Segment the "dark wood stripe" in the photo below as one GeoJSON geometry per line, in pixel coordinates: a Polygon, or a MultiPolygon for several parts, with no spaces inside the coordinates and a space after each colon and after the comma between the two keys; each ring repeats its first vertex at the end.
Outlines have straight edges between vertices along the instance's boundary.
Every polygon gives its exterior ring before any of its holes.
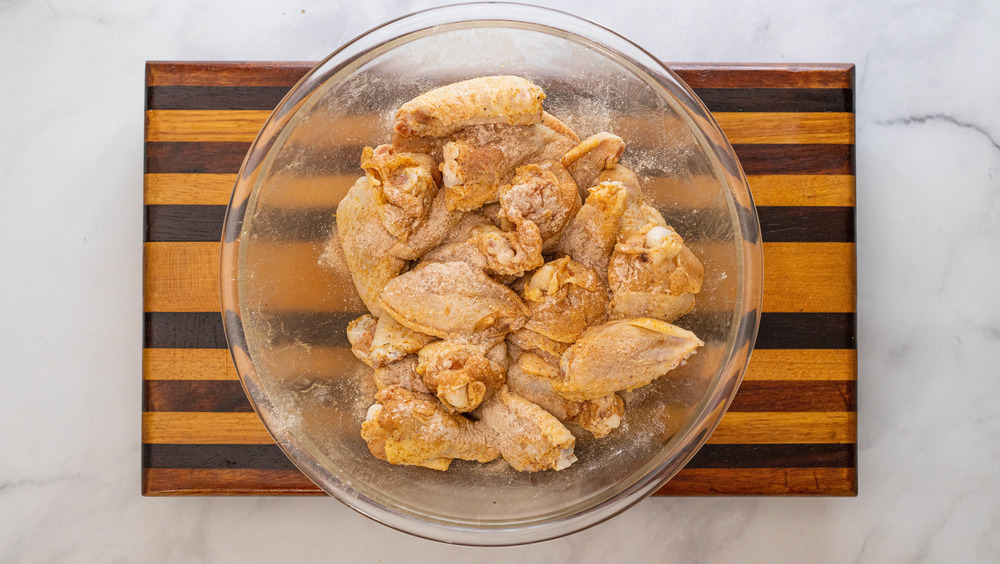
{"type": "Polygon", "coordinates": [[[290,88],[282,86],[170,86],[146,87],[146,110],[273,110],[288,92],[290,88]]]}
{"type": "MultiPolygon", "coordinates": [[[[764,312],[762,316],[755,347],[764,349],[855,349],[855,313],[772,313],[764,312]]],[[[227,348],[221,315],[217,312],[145,312],[144,317],[144,348],[227,348]]],[[[281,323],[284,329],[280,343],[295,342],[317,345],[349,347],[345,331],[348,323],[359,316],[361,312],[319,312],[313,313],[290,312],[265,314],[267,323],[281,323]]],[[[728,315],[694,311],[683,318],[681,325],[707,339],[723,336],[714,334],[711,328],[725,327],[728,315]]]]}
{"type": "Polygon", "coordinates": [[[791,206],[757,206],[763,242],[855,242],[855,208],[827,206],[823,207],[791,206]]]}
{"type": "Polygon", "coordinates": [[[729,412],[856,412],[856,386],[854,381],[829,381],[815,380],[813,381],[744,381],[729,408],[729,412]]]}
{"type": "Polygon", "coordinates": [[[143,411],[180,412],[251,412],[253,409],[239,381],[229,380],[143,380],[143,411]]]}
{"type": "MultiPolygon", "coordinates": [[[[146,213],[145,242],[215,242],[220,240],[227,206],[215,205],[149,205],[145,207],[146,213]]],[[[335,222],[335,208],[284,209],[271,207],[261,211],[254,219],[258,226],[266,226],[261,232],[281,234],[281,241],[320,241],[328,239],[335,222]]]]}
{"type": "Polygon", "coordinates": [[[207,468],[211,469],[224,468],[283,470],[296,469],[277,445],[200,445],[178,444],[142,444],[144,468],[207,468]]]}
{"type": "Polygon", "coordinates": [[[856,455],[856,445],[847,443],[832,444],[708,444],[703,446],[688,464],[686,468],[781,468],[804,467],[827,467],[850,468],[855,467],[856,455]]]}
{"type": "Polygon", "coordinates": [[[701,88],[694,91],[711,112],[853,112],[853,93],[852,89],[832,88],[701,88]]]}
{"type": "Polygon", "coordinates": [[[146,205],[145,210],[145,242],[220,242],[227,207],[222,205],[146,205]]]}
{"type": "Polygon", "coordinates": [[[227,348],[221,312],[144,312],[144,348],[194,348],[223,349],[227,348]]]}
{"type": "MultiPolygon", "coordinates": [[[[832,174],[849,175],[854,174],[854,145],[832,144],[738,144],[733,146],[738,156],[745,173],[753,175],[802,174],[832,174]]],[[[145,173],[237,173],[251,144],[241,142],[146,142],[145,173]]],[[[356,171],[359,149],[352,146],[347,146],[331,150],[324,149],[323,159],[316,159],[321,164],[315,174],[341,174],[356,171]]],[[[659,175],[660,171],[642,171],[649,175],[659,175]]],[[[633,150],[641,160],[641,147],[633,150]]],[[[295,158],[307,158],[297,153],[295,158]]],[[[276,168],[282,163],[275,162],[276,168]]]]}
{"type": "Polygon", "coordinates": [[[251,144],[246,142],[145,142],[145,173],[198,173],[229,174],[238,172],[249,149],[251,144]]]}
{"type": "MultiPolygon", "coordinates": [[[[855,211],[853,207],[761,206],[757,208],[764,242],[855,242],[855,211]]],[[[145,242],[214,242],[220,240],[226,206],[216,205],[147,205],[146,209],[145,242]]],[[[269,223],[268,233],[283,235],[281,241],[318,241],[327,239],[335,223],[335,208],[318,208],[290,209],[270,208],[254,219],[258,224],[269,223]]],[[[694,214],[670,214],[668,218],[672,226],[682,233],[698,233],[697,226],[706,222],[705,215],[711,211],[694,214]]]]}
{"type": "Polygon", "coordinates": [[[854,145],[838,144],[803,144],[799,145],[781,144],[738,144],[733,146],[744,172],[749,175],[814,174],[853,175],[855,170],[855,156],[854,145]]]}
{"type": "MultiPolygon", "coordinates": [[[[844,468],[855,468],[856,444],[755,444],[751,445],[709,444],[702,447],[685,468],[695,469],[716,468],[785,468],[808,467],[844,468]]],[[[177,468],[286,470],[295,468],[277,445],[201,445],[179,444],[143,444],[143,468],[177,468]]]]}
{"type": "MultiPolygon", "coordinates": [[[[729,412],[851,412],[856,411],[856,383],[849,381],[820,381],[744,381],[729,408],[729,412]]],[[[231,380],[143,380],[143,411],[178,412],[249,412],[253,410],[239,381],[231,380]]]]}
{"type": "Polygon", "coordinates": [[[786,313],[764,312],[762,315],[755,347],[764,349],[856,349],[855,337],[856,333],[854,313],[786,313]]]}
{"type": "MultiPolygon", "coordinates": [[[[835,88],[700,88],[694,90],[711,112],[853,112],[853,95],[851,89],[835,88]]],[[[288,92],[289,88],[281,86],[188,86],[167,85],[146,87],[146,110],[273,110],[288,92]]]]}

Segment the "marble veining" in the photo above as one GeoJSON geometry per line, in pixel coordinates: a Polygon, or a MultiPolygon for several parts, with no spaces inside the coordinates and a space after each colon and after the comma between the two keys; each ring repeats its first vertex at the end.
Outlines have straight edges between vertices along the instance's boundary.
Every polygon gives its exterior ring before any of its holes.
{"type": "Polygon", "coordinates": [[[0,562],[252,562],[256,561],[573,562],[664,561],[689,562],[1000,562],[1000,256],[1000,3],[985,1],[641,2],[611,5],[593,0],[560,0],[549,5],[582,15],[624,34],[666,61],[847,62],[857,63],[859,436],[860,496],[852,499],[650,498],[607,522],[568,538],[529,547],[476,549],[439,545],[390,530],[327,498],[143,498],[139,496],[140,353],[143,63],[147,60],[317,60],[371,26],[437,2],[248,2],[0,0],[0,102],[0,185],[4,188],[0,215],[0,350],[3,368],[0,384],[0,562]]]}

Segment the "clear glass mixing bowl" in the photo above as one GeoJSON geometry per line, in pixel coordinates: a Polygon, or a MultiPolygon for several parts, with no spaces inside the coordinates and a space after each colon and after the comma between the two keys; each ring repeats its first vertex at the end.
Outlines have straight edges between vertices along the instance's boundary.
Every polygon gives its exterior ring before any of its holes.
{"type": "Polygon", "coordinates": [[[733,150],[707,109],[677,76],[641,48],[605,28],[564,13],[523,5],[470,4],[423,11],[382,25],[348,43],[312,70],[291,90],[267,122],[246,157],[227,212],[221,260],[221,291],[227,337],[240,378],[258,414],[280,447],[311,480],[350,507],[389,526],[429,539],[475,545],[505,545],[532,542],[569,534],[609,518],[649,495],[685,465],[714,429],[736,391],[748,361],[759,319],[762,273],[759,227],[749,189],[733,150]],[[388,142],[395,108],[417,94],[459,79],[498,74],[523,75],[547,92],[546,109],[572,126],[583,137],[602,130],[614,132],[629,143],[622,161],[638,173],[655,204],[705,264],[705,282],[695,310],[675,323],[696,332],[707,344],[686,366],[624,397],[628,408],[623,426],[599,442],[579,432],[576,464],[561,472],[517,473],[500,460],[486,465],[456,461],[448,472],[386,464],[370,454],[358,431],[373,397],[368,368],[352,356],[344,333],[347,322],[365,312],[334,240],[335,207],[358,176],[361,147],[388,142]]]}

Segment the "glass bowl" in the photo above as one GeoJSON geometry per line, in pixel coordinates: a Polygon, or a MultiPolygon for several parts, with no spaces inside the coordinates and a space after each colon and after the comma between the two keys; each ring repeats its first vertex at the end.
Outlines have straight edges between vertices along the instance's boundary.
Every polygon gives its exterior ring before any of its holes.
{"type": "Polygon", "coordinates": [[[467,4],[419,12],[380,26],[346,44],[302,78],[274,111],[250,149],[237,180],[226,217],[221,258],[221,294],[227,339],[241,380],[264,425],[291,460],[322,489],[363,514],[399,530],[439,541],[475,545],[508,545],[539,541],[572,533],[613,516],[653,492],[685,465],[713,431],[739,386],[755,339],[763,287],[759,226],[749,189],[735,154],[716,122],[690,89],[662,63],[628,40],[595,24],[563,13],[524,5],[467,4]],[[623,394],[627,407],[623,426],[599,441],[577,432],[576,463],[560,472],[517,473],[501,460],[489,464],[455,461],[447,472],[389,464],[372,456],[360,436],[360,425],[373,398],[370,370],[350,354],[345,325],[366,311],[356,293],[335,239],[335,207],[361,172],[360,149],[389,141],[395,108],[417,94],[457,80],[499,74],[525,76],[546,90],[545,109],[571,125],[582,137],[607,129],[628,142],[622,162],[638,173],[653,201],[705,265],[705,283],[694,310],[674,323],[695,332],[707,343],[685,366],[641,389],[623,394]]]}

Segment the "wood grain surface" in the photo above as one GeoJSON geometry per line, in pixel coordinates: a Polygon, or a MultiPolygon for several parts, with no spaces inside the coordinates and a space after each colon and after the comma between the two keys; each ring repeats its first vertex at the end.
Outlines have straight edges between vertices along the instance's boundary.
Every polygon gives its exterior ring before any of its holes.
{"type": "MultiPolygon", "coordinates": [[[[696,91],[730,138],[747,175],[761,221],[765,266],[763,314],[756,347],[741,388],[716,431],[684,469],[656,493],[660,495],[853,495],[857,494],[857,365],[855,321],[855,135],[853,66],[810,64],[675,64],[670,66],[696,91]]],[[[142,491],[144,495],[323,495],[275,446],[248,402],[226,348],[218,299],[218,262],[221,227],[236,174],[251,143],[270,111],[314,63],[150,62],[146,69],[144,193],[142,491]]],[[[275,242],[287,251],[270,267],[302,269],[316,285],[325,281],[315,261],[339,197],[289,182],[269,221],[284,222],[296,240],[275,242]]],[[[268,306],[298,341],[309,345],[325,365],[335,368],[350,354],[343,332],[317,331],[315,327],[342,326],[359,314],[305,292],[300,296],[281,296],[268,306]]],[[[336,165],[322,172],[333,186],[350,185],[357,171],[336,165]]],[[[357,146],[332,148],[346,158],[329,160],[355,163],[357,146]]],[[[676,206],[698,207],[697,190],[690,190],[676,206]]],[[[700,242],[710,254],[712,241],[700,242]]],[[[650,182],[671,182],[667,176],[650,182]]]]}

